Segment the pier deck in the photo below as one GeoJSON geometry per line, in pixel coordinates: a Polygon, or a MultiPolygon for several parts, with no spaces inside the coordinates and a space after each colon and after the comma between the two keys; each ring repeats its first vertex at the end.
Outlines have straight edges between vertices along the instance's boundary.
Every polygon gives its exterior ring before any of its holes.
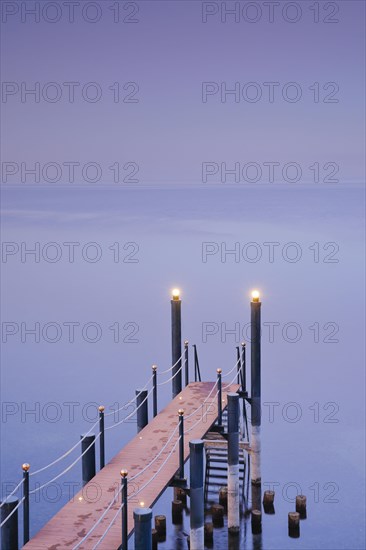
{"type": "MultiPolygon", "coordinates": [[[[178,409],[183,407],[185,414],[184,431],[194,427],[184,436],[184,457],[186,461],[189,456],[189,440],[203,438],[217,419],[218,414],[216,388],[204,406],[200,408],[214,386],[214,382],[195,382],[190,384],[173,400],[103,468],[73,499],[69,502],[23,547],[27,550],[72,550],[98,520],[108,506],[120,484],[120,469],[128,470],[128,479],[131,478],[151,462],[167,441],[178,422],[178,409]],[[95,502],[96,486],[99,490],[100,497],[95,502]],[[83,495],[92,495],[89,500],[83,499],[83,495]],[[186,419],[194,411],[198,412],[186,419]]],[[[152,507],[159,497],[171,482],[178,470],[179,458],[178,445],[165,465],[159,470],[177,441],[178,431],[156,461],[134,481],[130,482],[128,492],[131,497],[128,506],[128,530],[129,536],[133,531],[133,510],[143,502],[144,507],[152,507]],[[136,497],[132,496],[151,480],[152,480],[136,497]]],[[[81,550],[91,550],[97,544],[112,520],[121,503],[118,499],[101,522],[79,548],[81,550]]],[[[99,550],[117,550],[121,542],[121,514],[119,514],[104,539],[98,546],[99,550]]],[[[239,390],[238,384],[223,385],[222,391],[223,409],[227,404],[227,393],[239,390]]]]}

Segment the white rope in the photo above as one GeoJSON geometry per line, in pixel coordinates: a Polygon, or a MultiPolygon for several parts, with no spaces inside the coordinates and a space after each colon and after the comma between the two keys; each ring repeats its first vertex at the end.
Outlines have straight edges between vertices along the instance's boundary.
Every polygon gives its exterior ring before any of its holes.
{"type": "Polygon", "coordinates": [[[122,484],[114,497],[106,509],[95,524],[94,524],[88,532],[83,538],[77,545],[73,547],[73,550],[77,550],[80,546],[82,544],[86,541],[89,536],[101,522],[104,518],[105,516],[111,508],[116,501],[120,494],[122,490],[122,484]]]}
{"type": "Polygon", "coordinates": [[[113,415],[114,415],[120,411],[125,409],[131,404],[135,402],[137,396],[138,397],[145,389],[146,391],[147,387],[153,378],[154,375],[152,375],[148,380],[143,388],[138,394],[129,401],[123,405],[123,406],[116,410],[109,413],[107,413],[103,416],[107,417],[113,415]]]}
{"type": "Polygon", "coordinates": [[[105,431],[109,430],[125,422],[130,419],[145,402],[148,398],[149,396],[152,392],[154,388],[151,388],[146,396],[135,410],[130,413],[127,417],[122,419],[122,420],[110,426],[105,428],[105,431]]]}
{"type": "Polygon", "coordinates": [[[29,492],[29,494],[33,494],[36,493],[51,483],[57,480],[71,469],[86,453],[95,443],[99,438],[101,434],[99,433],[95,438],[95,439],[84,451],[73,463],[62,472],[50,480],[39,487],[36,488],[29,492]]]}
{"type": "Polygon", "coordinates": [[[237,376],[237,374],[235,374],[232,380],[227,384],[222,387],[223,391],[224,390],[230,387],[234,382],[237,376]]]}
{"type": "Polygon", "coordinates": [[[83,437],[73,446],[65,453],[61,456],[52,462],[45,466],[35,471],[30,473],[30,476],[33,476],[49,468],[57,463],[66,457],[76,448],[77,448],[80,443],[89,435],[91,431],[95,428],[99,421],[97,421],[83,437]]]}
{"type": "MultiPolygon", "coordinates": [[[[207,415],[209,411],[208,408],[197,421],[188,429],[184,432],[184,434],[188,434],[193,428],[201,422],[202,422],[206,414],[207,415]]],[[[216,398],[219,393],[219,389],[214,396],[213,395],[212,400],[216,398]]]]}
{"type": "Polygon", "coordinates": [[[153,460],[140,471],[131,478],[128,479],[129,483],[133,481],[138,477],[145,471],[157,460],[171,440],[177,430],[179,426],[179,424],[177,424],[177,425],[168,439],[157,455],[156,455],[153,460]]]}
{"type": "Polygon", "coordinates": [[[160,374],[165,374],[171,371],[179,362],[183,357],[185,352],[183,350],[183,352],[179,358],[174,365],[173,365],[169,368],[163,371],[159,371],[160,374]]]}
{"type": "Polygon", "coordinates": [[[181,367],[167,380],[163,382],[157,384],[158,386],[162,386],[162,385],[166,384],[175,378],[182,369],[184,365],[184,363],[182,363],[181,367]]]}
{"type": "MultiPolygon", "coordinates": [[[[96,523],[92,527],[79,543],[73,547],[73,550],[77,550],[87,539],[89,536],[100,523],[116,501],[122,489],[122,485],[111,502],[96,523]]],[[[164,466],[174,451],[180,439],[180,436],[169,454],[152,478],[142,487],[140,488],[138,492],[133,494],[128,497],[128,500],[138,495],[156,476],[161,470],[164,466]]],[[[106,534],[109,530],[123,506],[123,504],[119,508],[117,512],[112,521],[100,540],[98,541],[97,545],[93,547],[93,550],[98,546],[103,539],[106,534]]],[[[172,433],[170,438],[161,450],[159,454],[155,458],[148,466],[149,467],[153,461],[157,459],[170,440],[176,429],[172,433]]],[[[128,480],[128,483],[132,481],[138,477],[142,471],[138,474],[137,474],[128,480]]]]}
{"type": "Polygon", "coordinates": [[[215,388],[218,383],[218,379],[217,379],[211,390],[206,398],[200,406],[191,413],[183,418],[185,418],[186,421],[188,419],[197,413],[204,405],[210,397],[215,388]]]}
{"type": "Polygon", "coordinates": [[[25,497],[23,497],[19,502],[15,508],[12,511],[5,519],[0,525],[0,529],[1,528],[5,525],[8,520],[15,512],[23,502],[25,499],[25,497]]]}
{"type": "MultiPolygon", "coordinates": [[[[191,427],[184,432],[185,434],[189,433],[192,429],[202,421],[205,415],[207,415],[209,411],[207,410],[191,427]]],[[[199,408],[188,416],[185,418],[189,418],[192,414],[196,414],[197,412],[207,400],[211,394],[216,385],[218,381],[216,383],[211,390],[211,391],[205,400],[199,408]]],[[[222,387],[222,390],[229,388],[234,381],[237,375],[235,373],[235,375],[231,382],[222,387]]],[[[216,393],[212,398],[212,400],[216,398],[219,394],[219,390],[218,389],[216,393]]]]}
{"type": "Polygon", "coordinates": [[[224,374],[222,374],[223,379],[225,377],[226,377],[231,374],[231,373],[237,366],[239,362],[240,364],[240,358],[239,358],[231,370],[224,374]]]}
{"type": "Polygon", "coordinates": [[[0,510],[3,507],[6,502],[7,499],[14,495],[14,494],[19,488],[23,483],[24,481],[24,479],[22,479],[11,493],[5,497],[3,501],[0,504],[0,510]]]}
{"type": "Polygon", "coordinates": [[[107,534],[114,523],[117,517],[123,508],[124,507],[124,503],[122,503],[118,509],[112,520],[100,539],[99,540],[93,548],[93,550],[95,550],[104,539],[107,534]]]}
{"type": "Polygon", "coordinates": [[[131,497],[135,497],[155,479],[155,478],[167,462],[175,450],[176,447],[181,438],[181,436],[179,436],[177,440],[172,449],[167,457],[156,472],[147,483],[141,487],[138,491],[130,496],[128,500],[130,500],[131,497]]]}

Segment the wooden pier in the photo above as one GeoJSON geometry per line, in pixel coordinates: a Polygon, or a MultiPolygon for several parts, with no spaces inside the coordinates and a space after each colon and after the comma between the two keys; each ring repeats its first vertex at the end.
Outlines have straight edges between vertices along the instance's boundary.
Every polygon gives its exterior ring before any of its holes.
{"type": "MultiPolygon", "coordinates": [[[[120,484],[120,472],[122,468],[128,471],[128,479],[143,471],[136,479],[128,484],[129,501],[128,506],[128,536],[133,532],[133,510],[139,506],[152,507],[164,491],[171,483],[177,473],[179,462],[179,454],[177,442],[179,432],[166,444],[178,422],[178,409],[184,409],[184,429],[187,433],[184,437],[184,460],[189,459],[189,440],[203,438],[218,418],[218,404],[213,382],[194,382],[187,386],[140,432],[69,502],[23,547],[27,550],[71,550],[78,545],[88,532],[99,519],[112,500],[120,484]],[[83,495],[95,495],[98,487],[100,496],[97,501],[92,497],[88,500],[83,495]],[[166,446],[157,459],[144,471],[145,467],[158,455],[164,445],[166,446]],[[161,467],[166,459],[166,464],[161,467]]],[[[83,543],[79,546],[77,550],[91,550],[102,537],[120,507],[120,496],[102,520],[83,543]]],[[[101,550],[117,550],[121,543],[121,512],[98,547],[101,550]]],[[[227,392],[238,392],[239,384],[231,384],[222,386],[222,408],[227,406],[227,392]]]]}

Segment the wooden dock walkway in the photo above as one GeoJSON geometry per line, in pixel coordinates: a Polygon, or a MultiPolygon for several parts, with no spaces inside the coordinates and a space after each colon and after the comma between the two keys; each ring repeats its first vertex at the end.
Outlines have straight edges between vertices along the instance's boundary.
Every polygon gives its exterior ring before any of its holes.
{"type": "MultiPolygon", "coordinates": [[[[216,388],[202,408],[200,408],[214,386],[214,382],[195,382],[190,384],[173,400],[138,434],[68,503],[23,547],[27,550],[72,550],[95,524],[111,502],[121,481],[120,469],[128,470],[128,480],[142,470],[156,457],[178,423],[178,409],[183,407],[185,415],[184,430],[191,430],[184,436],[184,452],[185,460],[189,459],[189,440],[203,438],[217,419],[218,414],[216,388]],[[99,488],[100,497],[95,501],[96,488],[99,488]],[[90,493],[90,500],[82,498],[90,493]],[[196,411],[190,418],[185,418],[196,411]]],[[[129,536],[133,531],[133,510],[139,506],[152,507],[170,483],[178,470],[178,444],[165,465],[158,471],[172,450],[178,439],[178,429],[174,436],[155,462],[138,477],[128,485],[130,498],[128,506],[128,530],[129,536]],[[152,481],[134,497],[132,496],[151,480],[152,481]]],[[[120,497],[85,542],[77,550],[91,550],[98,542],[111,522],[121,503],[120,497]]],[[[119,514],[104,539],[98,546],[98,550],[117,550],[121,543],[121,514],[119,514]]],[[[238,384],[223,385],[222,391],[223,409],[227,404],[227,393],[239,390],[238,384]]]]}

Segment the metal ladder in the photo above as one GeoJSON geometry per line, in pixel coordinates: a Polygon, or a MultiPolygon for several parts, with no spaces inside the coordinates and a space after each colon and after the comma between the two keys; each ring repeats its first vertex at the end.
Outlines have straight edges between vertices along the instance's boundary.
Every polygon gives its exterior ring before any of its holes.
{"type": "MultiPolygon", "coordinates": [[[[220,488],[227,485],[228,459],[228,452],[225,438],[220,434],[216,432],[209,432],[205,445],[206,468],[205,469],[205,485],[204,489],[205,501],[208,504],[216,502],[220,488]],[[223,445],[219,446],[210,443],[211,438],[215,438],[215,442],[222,441],[223,445]]],[[[239,448],[239,479],[241,488],[242,496],[244,496],[244,492],[246,469],[245,449],[239,448]]],[[[222,422],[226,432],[227,430],[227,410],[223,410],[222,422]]]]}

